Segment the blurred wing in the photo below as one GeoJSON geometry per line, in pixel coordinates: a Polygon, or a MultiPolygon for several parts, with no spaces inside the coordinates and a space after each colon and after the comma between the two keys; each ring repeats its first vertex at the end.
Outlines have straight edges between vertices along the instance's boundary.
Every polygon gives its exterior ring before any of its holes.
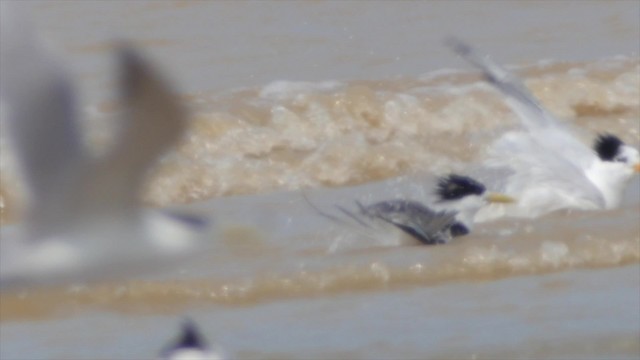
{"type": "Polygon", "coordinates": [[[29,204],[26,216],[26,227],[30,233],[29,238],[38,238],[58,224],[70,210],[69,193],[75,191],[70,181],[76,177],[85,160],[76,122],[76,111],[71,83],[68,76],[51,54],[45,50],[36,35],[24,8],[16,2],[6,2],[2,1],[0,15],[0,97],[4,106],[3,113],[7,115],[12,144],[14,148],[23,179],[29,190],[29,204]]]}
{"type": "Polygon", "coordinates": [[[125,108],[121,134],[111,151],[95,167],[85,182],[85,189],[83,199],[77,199],[85,204],[98,204],[106,210],[133,209],[138,206],[139,192],[148,170],[168,148],[175,144],[183,133],[185,117],[183,110],[174,94],[158,73],[132,48],[123,45],[119,52],[121,67],[121,101],[125,108]]]}
{"type": "Polygon", "coordinates": [[[136,173],[139,179],[162,153],[177,142],[182,135],[185,125],[185,114],[175,95],[159,73],[132,48],[125,46],[119,52],[122,65],[122,78],[121,87],[123,102],[126,107],[127,114],[125,119],[126,129],[113,154],[111,159],[129,172],[136,173]]]}
{"type": "Polygon", "coordinates": [[[36,37],[24,11],[18,4],[4,1],[1,3],[0,58],[0,95],[8,117],[12,143],[15,147],[21,170],[31,193],[33,203],[44,204],[51,204],[58,189],[64,182],[61,174],[65,174],[77,164],[82,155],[81,148],[76,126],[76,113],[74,105],[74,96],[69,78],[52,56],[46,52],[36,37]]]}
{"type": "Polygon", "coordinates": [[[452,48],[454,52],[482,71],[486,80],[507,97],[506,101],[509,107],[517,114],[523,125],[537,141],[556,152],[556,156],[563,156],[569,161],[584,169],[588,167],[596,157],[592,150],[573,136],[553,115],[543,108],[517,77],[498,64],[492,61],[488,55],[481,56],[471,46],[457,39],[448,39],[446,44],[452,48]]]}

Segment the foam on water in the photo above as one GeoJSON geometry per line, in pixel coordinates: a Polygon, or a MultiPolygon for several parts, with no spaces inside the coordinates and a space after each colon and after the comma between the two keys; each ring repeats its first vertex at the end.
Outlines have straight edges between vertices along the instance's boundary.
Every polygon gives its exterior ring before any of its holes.
{"type": "MultiPolygon", "coordinates": [[[[507,110],[501,99],[474,76],[465,74],[436,77],[426,81],[411,79],[372,82],[353,81],[340,85],[277,84],[251,92],[240,92],[224,98],[224,108],[205,100],[212,95],[197,95],[205,101],[194,115],[192,131],[175,156],[169,158],[158,169],[146,197],[151,203],[164,204],[205,199],[215,196],[260,193],[276,190],[291,190],[321,186],[353,185],[415,172],[442,172],[463,169],[467,163],[481,160],[486,146],[500,132],[513,125],[513,114],[507,110]],[[454,90],[463,88],[469,89],[460,93],[454,90]],[[270,97],[260,96],[266,91],[270,93],[270,97]]],[[[608,59],[595,64],[566,64],[534,66],[523,72],[532,90],[551,111],[582,128],[584,140],[590,142],[594,132],[608,131],[619,134],[629,143],[637,145],[640,140],[638,125],[640,80],[638,74],[640,67],[637,59],[608,59]],[[569,70],[582,67],[587,74],[578,77],[569,70]]]]}
{"type": "Polygon", "coordinates": [[[480,227],[471,235],[445,246],[425,247],[388,247],[393,240],[381,233],[377,237],[359,238],[357,246],[351,246],[336,252],[330,249],[337,233],[330,231],[315,239],[296,236],[273,239],[258,236],[248,241],[246,232],[228,232],[225,238],[211,239],[219,244],[215,254],[210,254],[167,277],[107,284],[3,294],[0,309],[3,320],[64,315],[69,310],[98,308],[111,311],[157,313],[176,312],[214,304],[236,307],[295,298],[333,297],[338,294],[431,286],[444,283],[472,282],[511,277],[559,272],[580,268],[589,269],[637,264],[640,260],[640,225],[636,221],[640,213],[636,205],[628,205],[620,210],[604,212],[557,213],[538,220],[505,220],[480,227]]]}
{"type": "MultiPolygon", "coordinates": [[[[513,125],[514,115],[506,108],[501,97],[491,90],[472,73],[447,71],[412,79],[308,83],[278,81],[259,88],[223,93],[203,93],[184,96],[185,103],[193,110],[188,134],[177,150],[168,155],[153,173],[145,198],[149,204],[164,205],[205,200],[211,197],[316,187],[353,185],[415,172],[441,172],[464,169],[466,164],[481,160],[486,147],[495,136],[513,125]]],[[[640,137],[638,125],[640,90],[640,62],[635,58],[616,57],[589,63],[546,62],[521,69],[521,73],[536,96],[554,113],[582,128],[584,140],[589,142],[595,132],[607,131],[618,134],[628,143],[638,144],[640,137]]],[[[19,201],[12,199],[18,180],[12,165],[10,148],[2,141],[2,182],[0,186],[0,218],[4,221],[14,217],[19,201]]],[[[109,140],[107,125],[118,107],[100,105],[86,110],[92,117],[88,135],[95,147],[103,147],[109,140]]]]}
{"type": "MultiPolygon", "coordinates": [[[[33,294],[3,295],[3,318],[39,313],[42,296],[59,301],[47,301],[48,314],[64,303],[106,306],[111,309],[124,309],[150,303],[149,311],[159,311],[171,303],[179,308],[186,304],[218,302],[231,305],[261,302],[292,297],[325,296],[346,291],[414,285],[424,286],[449,281],[474,281],[479,279],[551,272],[580,267],[618,266],[640,261],[637,199],[614,212],[565,214],[529,222],[504,221],[479,228],[472,236],[446,247],[371,251],[372,247],[400,244],[396,234],[384,233],[371,237],[326,223],[309,224],[305,217],[320,217],[295,193],[276,194],[263,200],[256,195],[275,191],[372,184],[368,189],[325,190],[318,198],[348,205],[358,197],[372,200],[371,194],[382,194],[394,186],[407,196],[417,198],[429,185],[394,183],[399,175],[460,171],[482,160],[485,147],[501,132],[514,126],[514,117],[497,94],[484,85],[475,73],[446,71],[409,79],[310,83],[274,82],[261,88],[184,96],[185,103],[193,110],[189,132],[178,148],[166,156],[153,172],[144,197],[148,203],[158,205],[185,203],[244,193],[251,196],[196,204],[218,215],[223,240],[212,239],[219,253],[232,256],[228,261],[219,256],[171,282],[136,282],[33,294]],[[238,252],[237,248],[276,249],[259,262],[238,252]],[[247,232],[258,234],[250,245],[243,247],[247,232]],[[242,271],[231,271],[231,263],[243,259],[242,271]],[[265,217],[262,213],[278,214],[278,218],[265,217]],[[235,226],[248,231],[224,230],[235,226]],[[235,215],[225,217],[235,205],[235,215]],[[377,185],[375,180],[390,179],[377,185]]],[[[633,146],[639,143],[640,86],[639,59],[616,57],[587,63],[544,62],[519,69],[532,91],[552,112],[572,123],[587,142],[599,131],[616,133],[633,146]]],[[[6,139],[2,138],[0,204],[2,220],[15,219],[20,203],[14,195],[20,184],[6,139]]],[[[119,110],[116,106],[99,106],[89,109],[94,116],[89,124],[104,122],[119,110]]],[[[98,147],[110,142],[104,128],[90,131],[88,137],[98,147]]]]}

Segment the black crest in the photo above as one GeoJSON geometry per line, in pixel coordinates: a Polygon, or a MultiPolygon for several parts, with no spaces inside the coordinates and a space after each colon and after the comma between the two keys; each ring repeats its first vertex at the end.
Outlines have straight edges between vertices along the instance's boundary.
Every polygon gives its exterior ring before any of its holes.
{"type": "Polygon", "coordinates": [[[594,148],[598,155],[601,160],[606,161],[613,161],[618,154],[623,143],[619,138],[613,135],[609,134],[602,134],[597,137],[594,146],[594,148]]]}
{"type": "Polygon", "coordinates": [[[469,195],[482,195],[486,190],[485,186],[477,181],[469,177],[453,174],[439,179],[436,193],[442,201],[453,200],[457,200],[469,195]]]}

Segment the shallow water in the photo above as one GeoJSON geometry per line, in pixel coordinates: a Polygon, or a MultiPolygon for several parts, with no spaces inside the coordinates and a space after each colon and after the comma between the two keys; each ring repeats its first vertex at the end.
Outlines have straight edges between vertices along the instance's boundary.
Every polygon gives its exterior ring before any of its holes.
{"type": "MultiPolygon", "coordinates": [[[[143,198],[148,205],[178,205],[205,211],[217,220],[204,253],[176,269],[132,280],[5,293],[0,296],[0,358],[151,358],[173,335],[183,314],[193,316],[207,335],[238,358],[282,359],[319,358],[444,358],[451,359],[544,358],[634,359],[640,356],[640,178],[632,180],[620,209],[604,212],[559,212],[534,220],[505,220],[479,225],[472,234],[443,247],[411,246],[395,231],[368,232],[334,223],[316,213],[304,196],[323,211],[398,196],[420,199],[430,196],[433,174],[464,170],[481,162],[491,141],[518,122],[499,96],[439,43],[444,36],[454,33],[477,44],[497,59],[510,64],[547,108],[573,126],[586,143],[598,132],[610,131],[637,148],[640,138],[639,4],[632,2],[572,2],[394,3],[270,3],[184,2],[136,3],[129,8],[115,3],[36,3],[36,21],[79,77],[88,143],[99,153],[110,143],[119,109],[111,94],[110,39],[116,31],[140,44],[175,81],[192,116],[185,140],[155,168],[143,198]]],[[[0,219],[10,224],[20,221],[21,185],[6,136],[1,135],[0,219]]],[[[11,236],[13,224],[2,228],[3,236],[11,236]]]]}
{"type": "MultiPolygon", "coordinates": [[[[354,358],[364,359],[409,358],[485,359],[506,358],[608,358],[635,359],[640,348],[635,335],[640,319],[640,311],[637,306],[638,265],[617,268],[594,270],[573,270],[549,275],[516,277],[497,281],[483,281],[346,294],[310,299],[290,299],[248,306],[230,307],[211,304],[189,311],[211,338],[235,351],[236,356],[243,359],[354,358]]],[[[157,344],[173,336],[175,316],[168,314],[138,315],[95,311],[79,316],[70,316],[56,321],[10,322],[3,325],[6,354],[24,352],[32,357],[67,358],[93,358],[97,354],[109,354],[109,358],[144,358],[157,349],[157,344]]]]}

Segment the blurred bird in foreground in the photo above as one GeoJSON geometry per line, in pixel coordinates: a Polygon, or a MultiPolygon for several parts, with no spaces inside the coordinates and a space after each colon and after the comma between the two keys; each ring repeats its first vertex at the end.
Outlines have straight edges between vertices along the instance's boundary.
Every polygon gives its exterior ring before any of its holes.
{"type": "Polygon", "coordinates": [[[69,77],[53,58],[44,50],[20,10],[2,2],[2,13],[0,69],[0,97],[8,123],[11,143],[14,147],[23,180],[28,189],[28,203],[24,221],[12,231],[4,231],[0,245],[0,288],[84,281],[125,276],[157,267],[186,255],[194,250],[197,239],[207,227],[206,221],[196,216],[160,210],[143,210],[139,202],[139,195],[146,173],[159,156],[179,139],[184,127],[184,112],[166,84],[147,62],[131,46],[120,46],[117,51],[120,70],[120,99],[123,106],[122,129],[116,142],[108,152],[99,158],[92,156],[83,146],[77,119],[76,102],[69,77]]]}

